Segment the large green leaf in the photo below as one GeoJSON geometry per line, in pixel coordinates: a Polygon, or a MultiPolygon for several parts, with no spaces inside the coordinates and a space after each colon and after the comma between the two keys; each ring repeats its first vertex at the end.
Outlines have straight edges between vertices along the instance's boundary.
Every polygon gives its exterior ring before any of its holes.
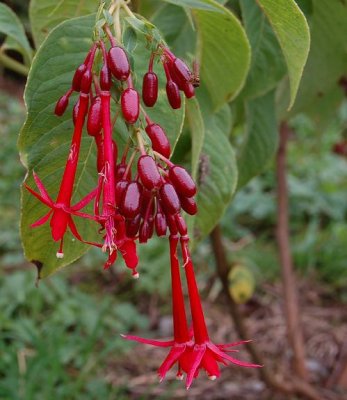
{"type": "MultiPolygon", "coordinates": [[[[347,53],[346,48],[347,26],[347,4],[338,0],[313,0],[313,15],[311,19],[311,46],[309,56],[300,87],[297,98],[292,111],[293,114],[301,111],[305,111],[309,109],[313,111],[317,103],[322,103],[324,97],[337,88],[338,82],[343,75],[347,73],[347,53]]],[[[315,117],[320,118],[320,111],[315,113],[315,117]]],[[[336,103],[332,102],[330,108],[334,108],[336,103]]],[[[329,103],[325,102],[325,106],[329,108],[329,103]]]]}
{"type": "Polygon", "coordinates": [[[243,97],[250,98],[262,95],[274,88],[287,72],[285,61],[278,41],[266,17],[257,4],[255,0],[243,0],[240,4],[242,13],[242,17],[248,38],[250,42],[252,50],[252,54],[251,67],[248,75],[246,84],[242,92],[243,97]]]}
{"type": "Polygon", "coordinates": [[[233,196],[237,183],[237,169],[234,151],[229,140],[229,130],[231,122],[230,108],[226,105],[216,113],[212,114],[205,113],[202,109],[202,115],[204,115],[204,123],[205,129],[204,140],[199,159],[199,166],[197,175],[198,193],[197,197],[198,213],[194,218],[193,224],[194,228],[194,240],[199,241],[209,234],[214,227],[222,217],[233,196]]]}
{"type": "Polygon", "coordinates": [[[235,97],[240,91],[244,85],[249,68],[250,62],[250,48],[247,37],[241,24],[234,14],[217,2],[212,0],[199,0],[177,1],[165,0],[170,3],[183,6],[191,10],[193,16],[196,23],[198,35],[198,57],[201,68],[201,80],[205,83],[212,101],[212,105],[214,109],[220,108],[224,103],[229,101],[235,97]]]}
{"type": "Polygon", "coordinates": [[[93,0],[61,0],[57,1],[53,0],[31,0],[29,10],[29,15],[31,23],[32,32],[36,46],[39,47],[39,46],[52,29],[60,23],[68,19],[89,14],[96,12],[100,2],[93,0]]]}
{"type": "Polygon", "coordinates": [[[274,90],[265,95],[246,102],[246,135],[238,156],[239,180],[238,185],[240,187],[247,183],[251,178],[259,174],[271,160],[275,153],[277,147],[278,137],[276,118],[275,111],[274,90]]]}
{"type": "Polygon", "coordinates": [[[24,28],[21,22],[13,11],[9,7],[4,4],[0,4],[0,32],[10,39],[13,44],[6,47],[11,48],[16,48],[22,53],[27,64],[29,64],[32,58],[32,51],[29,43],[25,34],[24,28]]]}
{"type": "Polygon", "coordinates": [[[303,71],[307,58],[310,46],[310,34],[307,22],[305,16],[297,5],[294,0],[257,0],[270,22],[278,39],[286,61],[290,80],[290,99],[289,108],[291,108],[295,100],[303,71]]]}
{"type": "MultiPolygon", "coordinates": [[[[93,15],[69,20],[56,27],[49,35],[40,48],[32,65],[25,93],[25,99],[28,111],[28,115],[20,136],[19,145],[22,160],[28,169],[27,185],[35,187],[32,177],[32,170],[36,172],[43,181],[52,197],[56,198],[69,149],[73,128],[71,113],[76,96],[71,99],[69,108],[61,118],[56,117],[53,112],[56,100],[69,88],[74,70],[83,60],[90,46],[95,19],[93,15]]],[[[58,245],[51,238],[49,227],[45,225],[34,229],[30,228],[30,224],[47,213],[48,209],[23,189],[22,203],[21,233],[26,257],[30,260],[42,263],[41,276],[43,277],[68,264],[80,257],[89,247],[78,242],[68,232],[64,240],[64,259],[60,260],[55,257],[58,245]]],[[[95,164],[95,150],[93,141],[85,134],[82,143],[73,200],[75,203],[95,187],[97,176],[95,164]]],[[[168,105],[164,89],[161,89],[155,111],[150,112],[151,118],[166,128],[170,141],[174,145],[181,131],[184,117],[184,110],[174,111],[168,105]]],[[[135,78],[137,87],[141,86],[142,77],[148,66],[149,51],[138,44],[132,53],[133,63],[137,72],[135,78]]],[[[85,220],[81,221],[76,219],[80,233],[87,240],[95,239],[96,225],[85,220]]],[[[121,140],[117,129],[118,138],[114,135],[116,140],[121,140]]]]}

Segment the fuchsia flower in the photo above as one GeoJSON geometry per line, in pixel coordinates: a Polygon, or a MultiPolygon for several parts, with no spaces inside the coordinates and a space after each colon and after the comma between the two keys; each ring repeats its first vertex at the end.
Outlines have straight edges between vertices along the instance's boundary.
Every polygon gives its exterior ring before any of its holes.
{"type": "Polygon", "coordinates": [[[190,257],[187,245],[187,238],[181,238],[181,244],[183,256],[185,263],[185,271],[188,288],[191,312],[193,325],[193,329],[189,332],[187,321],[182,290],[177,252],[178,236],[173,234],[170,238],[170,253],[171,269],[172,291],[172,303],[174,334],[174,340],[168,341],[160,341],[148,339],[130,335],[121,335],[126,339],[135,341],[160,347],[171,347],[170,351],[158,370],[160,380],[164,379],[168,371],[177,363],[178,367],[177,378],[183,379],[183,372],[187,373],[186,384],[187,389],[191,386],[193,379],[197,377],[201,369],[205,370],[209,378],[213,380],[220,376],[220,372],[218,362],[225,364],[230,363],[245,367],[259,367],[259,365],[243,362],[232,357],[226,353],[236,351],[230,348],[248,342],[244,341],[226,344],[219,344],[215,345],[209,338],[193,268],[193,264],[190,257]]]}
{"type": "MultiPolygon", "coordinates": [[[[126,52],[111,34],[110,30],[106,25],[105,30],[111,46],[108,51],[103,40],[94,43],[84,61],[75,71],[71,87],[58,101],[55,108],[56,115],[61,116],[66,110],[73,90],[80,93],[73,110],[74,130],[69,153],[56,201],[53,201],[37,174],[33,174],[39,193],[25,185],[28,191],[51,210],[32,225],[37,228],[49,220],[53,241],[61,241],[57,257],[63,257],[63,240],[68,228],[79,241],[101,248],[108,256],[103,268],[108,269],[115,263],[119,251],[135,279],[139,276],[137,271],[138,261],[136,242],[145,243],[156,233],[158,237],[169,235],[172,286],[173,340],[165,341],[152,340],[130,335],[123,335],[126,339],[170,349],[158,372],[161,381],[175,364],[178,368],[177,377],[181,379],[186,373],[186,385],[188,389],[201,370],[205,370],[210,380],[220,376],[219,363],[226,364],[230,363],[246,367],[259,367],[256,365],[240,361],[230,356],[229,352],[235,352],[234,347],[247,341],[227,344],[214,344],[210,339],[207,329],[188,245],[187,225],[182,215],[182,210],[191,215],[198,213],[195,197],[197,190],[195,183],[186,170],[170,161],[171,147],[165,131],[159,124],[151,120],[140,104],[140,98],[133,81],[134,76],[126,52]],[[75,205],[71,205],[82,137],[86,116],[87,120],[87,133],[94,139],[97,155],[96,176],[97,183],[94,189],[75,205]],[[80,235],[73,220],[74,216],[93,220],[101,236],[99,242],[87,242],[80,235]],[[113,128],[117,117],[123,118],[129,133],[129,139],[119,163],[117,140],[113,135],[113,128]],[[192,328],[188,328],[177,249],[180,242],[189,298],[192,328]],[[80,211],[94,200],[93,215],[80,211]],[[119,112],[112,118],[111,103],[115,99],[119,112]],[[150,146],[145,145],[144,134],[149,138],[150,146]],[[100,52],[102,57],[95,57],[96,52],[100,52]],[[113,87],[113,79],[119,81],[113,87]]],[[[194,96],[198,81],[196,72],[192,73],[186,64],[160,42],[155,51],[151,52],[148,70],[143,79],[142,98],[145,106],[154,107],[158,96],[158,80],[153,68],[155,58],[159,57],[167,77],[166,90],[169,103],[173,109],[181,108],[181,91],[188,99],[194,96]]]]}

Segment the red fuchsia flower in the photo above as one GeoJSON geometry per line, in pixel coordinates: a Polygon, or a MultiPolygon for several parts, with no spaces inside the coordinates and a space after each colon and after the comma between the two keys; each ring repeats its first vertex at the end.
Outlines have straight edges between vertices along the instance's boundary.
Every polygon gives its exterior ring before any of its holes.
{"type": "Polygon", "coordinates": [[[189,331],[186,316],[177,253],[178,235],[170,235],[170,253],[172,288],[172,303],[174,334],[174,340],[166,341],[160,341],[142,338],[137,336],[129,335],[122,335],[125,339],[160,347],[171,347],[170,351],[158,370],[160,381],[164,379],[168,371],[177,363],[178,367],[177,378],[183,379],[183,372],[187,373],[186,384],[187,389],[191,386],[193,379],[197,377],[201,369],[205,370],[209,378],[213,380],[220,376],[219,363],[225,364],[230,363],[245,367],[259,367],[259,365],[243,362],[231,357],[228,352],[236,351],[231,348],[249,341],[242,341],[234,343],[224,344],[215,344],[210,341],[204,317],[191,259],[187,247],[187,240],[181,237],[181,243],[183,255],[185,262],[185,269],[189,295],[193,325],[193,329],[189,331]]]}
{"type": "Polygon", "coordinates": [[[39,194],[26,185],[27,190],[35,196],[39,200],[51,209],[47,214],[31,225],[37,227],[42,225],[48,221],[51,216],[50,225],[53,240],[61,242],[59,251],[57,253],[57,258],[62,258],[64,254],[63,251],[63,239],[68,227],[69,227],[72,233],[77,239],[82,240],[71,216],[72,215],[93,219],[93,217],[87,214],[78,212],[97,196],[95,189],[79,202],[71,207],[71,201],[78,162],[81,140],[83,126],[88,107],[88,94],[80,93],[80,106],[78,112],[77,119],[71,144],[69,156],[67,160],[57,199],[55,202],[50,197],[42,182],[35,173],[33,174],[35,182],[39,190],[39,194]]]}

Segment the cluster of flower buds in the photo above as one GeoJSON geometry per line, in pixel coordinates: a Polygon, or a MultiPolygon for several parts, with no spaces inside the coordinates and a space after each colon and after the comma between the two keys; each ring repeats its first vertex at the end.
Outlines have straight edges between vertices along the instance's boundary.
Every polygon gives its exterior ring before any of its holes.
{"type": "MultiPolygon", "coordinates": [[[[78,98],[73,108],[74,129],[70,149],[56,201],[50,196],[39,177],[33,173],[38,192],[27,186],[28,190],[50,210],[31,226],[38,227],[49,221],[53,240],[61,243],[56,257],[62,258],[64,237],[68,229],[80,241],[100,248],[108,254],[104,268],[110,268],[120,253],[135,279],[139,276],[136,242],[145,243],[155,234],[160,237],[168,235],[170,244],[174,333],[174,340],[167,342],[153,341],[131,336],[125,338],[154,345],[171,347],[169,354],[159,369],[161,380],[174,364],[178,365],[178,378],[184,371],[187,375],[187,388],[203,368],[212,380],[219,376],[218,362],[250,366],[254,365],[240,362],[229,355],[231,345],[215,345],[209,339],[188,246],[189,240],[186,223],[181,211],[194,216],[197,211],[195,183],[186,170],[170,161],[171,149],[167,135],[159,124],[151,120],[140,103],[140,95],[134,87],[129,60],[125,50],[112,35],[108,26],[105,30],[109,41],[109,50],[102,39],[93,44],[84,61],[75,71],[70,89],[58,100],[54,111],[57,116],[63,115],[67,108],[72,92],[78,92],[78,98]],[[76,204],[71,204],[74,187],[83,130],[86,124],[87,134],[94,138],[97,158],[96,173],[97,183],[95,188],[76,204]],[[117,134],[114,130],[114,120],[111,116],[111,103],[114,97],[121,110],[123,118],[132,134],[122,155],[118,157],[117,134]],[[100,241],[90,242],[81,237],[74,221],[75,217],[93,220],[97,230],[102,236],[100,241]],[[187,282],[193,329],[188,328],[180,275],[178,253],[179,242],[187,282]],[[93,214],[81,210],[92,202],[93,214]],[[96,64],[101,58],[101,66],[96,64]]],[[[151,52],[148,71],[143,78],[142,100],[147,107],[154,107],[158,96],[158,77],[153,71],[154,58],[158,56],[163,65],[167,79],[166,90],[169,103],[174,110],[181,106],[181,90],[188,99],[194,96],[194,87],[198,85],[196,73],[191,72],[185,63],[163,45],[158,45],[157,52],[151,52]]]]}

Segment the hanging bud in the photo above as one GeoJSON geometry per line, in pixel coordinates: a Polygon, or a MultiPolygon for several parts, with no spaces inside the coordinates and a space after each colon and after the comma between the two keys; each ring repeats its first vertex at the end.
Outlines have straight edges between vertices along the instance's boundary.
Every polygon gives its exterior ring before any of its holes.
{"type": "Polygon", "coordinates": [[[147,72],[144,76],[143,80],[142,95],[143,100],[145,105],[148,107],[153,107],[155,104],[157,100],[158,94],[158,79],[157,75],[153,72],[147,72]]]}
{"type": "Polygon", "coordinates": [[[171,149],[169,141],[164,131],[160,125],[151,123],[153,124],[146,125],[148,126],[145,129],[147,134],[151,141],[152,145],[152,149],[167,158],[169,158],[170,157],[171,149]]]}
{"type": "Polygon", "coordinates": [[[179,197],[182,209],[190,215],[195,215],[197,212],[197,205],[195,199],[192,197],[187,197],[181,196],[179,197]]]}
{"type": "Polygon", "coordinates": [[[167,223],[166,218],[164,214],[160,212],[159,211],[156,215],[155,220],[155,225],[156,233],[158,237],[164,236],[166,235],[167,227],[167,223]]]}
{"type": "Polygon", "coordinates": [[[169,169],[169,177],[177,192],[182,195],[186,197],[193,197],[196,193],[196,186],[193,180],[187,171],[182,167],[178,166],[174,166],[169,169]]]}
{"type": "Polygon", "coordinates": [[[139,115],[140,109],[140,101],[138,92],[134,89],[132,88],[128,88],[122,93],[121,98],[121,106],[123,115],[125,120],[130,124],[134,124],[137,120],[139,115]]]}
{"type": "Polygon", "coordinates": [[[100,72],[100,86],[101,90],[105,91],[109,91],[111,87],[112,82],[111,77],[110,69],[109,69],[107,64],[105,62],[100,72]]]}
{"type": "Polygon", "coordinates": [[[57,116],[62,116],[66,110],[67,107],[69,103],[69,99],[72,92],[70,89],[69,91],[62,96],[57,102],[55,107],[55,111],[54,111],[57,116]]]}
{"type": "Polygon", "coordinates": [[[166,90],[167,96],[170,106],[174,109],[179,109],[181,106],[181,98],[178,86],[173,80],[168,80],[166,86],[166,90]]]}
{"type": "Polygon", "coordinates": [[[184,62],[184,61],[178,58],[177,58],[173,61],[172,66],[172,68],[174,71],[177,78],[182,84],[186,82],[190,82],[192,74],[189,68],[184,62]]]}
{"type": "Polygon", "coordinates": [[[95,136],[100,133],[100,132],[102,128],[102,117],[101,102],[101,98],[97,95],[92,101],[92,103],[89,109],[87,123],[87,131],[90,136],[95,136]]]}
{"type": "Polygon", "coordinates": [[[179,212],[181,207],[180,202],[180,201],[173,185],[169,183],[165,183],[161,188],[160,190],[160,194],[161,204],[163,209],[166,214],[170,215],[174,215],[179,212]]]}
{"type": "Polygon", "coordinates": [[[143,222],[141,224],[139,232],[139,242],[141,243],[145,243],[153,236],[154,226],[154,222],[153,218],[149,218],[148,220],[143,220],[143,222]]]}
{"type": "Polygon", "coordinates": [[[124,194],[120,203],[120,208],[122,215],[126,218],[133,218],[140,213],[140,203],[142,187],[138,182],[133,181],[129,183],[125,190],[124,194]]]}
{"type": "Polygon", "coordinates": [[[138,163],[138,172],[142,183],[146,189],[151,190],[156,189],[160,187],[162,181],[161,176],[158,169],[154,159],[148,155],[144,155],[139,158],[138,163]]]}
{"type": "Polygon", "coordinates": [[[75,91],[79,92],[81,87],[81,80],[87,68],[85,64],[81,64],[76,70],[73,77],[72,84],[72,89],[75,91]]]}
{"type": "Polygon", "coordinates": [[[124,194],[129,184],[130,183],[126,180],[119,180],[116,185],[115,190],[115,197],[116,203],[117,205],[121,204],[122,200],[123,200],[124,194]]]}
{"type": "Polygon", "coordinates": [[[85,94],[89,94],[91,88],[92,80],[92,71],[89,69],[87,69],[84,73],[81,79],[80,90],[80,92],[85,94]]]}
{"type": "Polygon", "coordinates": [[[115,46],[110,48],[108,55],[108,65],[113,75],[117,80],[124,81],[128,79],[130,72],[130,66],[128,58],[126,53],[123,47],[115,46]]]}
{"type": "Polygon", "coordinates": [[[126,233],[129,238],[134,238],[137,234],[139,230],[141,221],[141,216],[139,213],[136,217],[129,219],[126,222],[126,233]]]}

